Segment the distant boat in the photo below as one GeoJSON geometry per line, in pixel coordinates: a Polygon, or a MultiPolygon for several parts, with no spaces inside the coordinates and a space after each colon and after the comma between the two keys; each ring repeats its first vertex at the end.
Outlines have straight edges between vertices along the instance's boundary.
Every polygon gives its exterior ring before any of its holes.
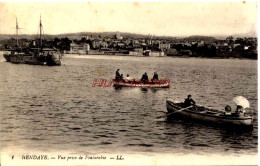
{"type": "Polygon", "coordinates": [[[12,48],[6,48],[5,52],[3,55],[7,62],[9,62],[17,64],[23,64],[40,65],[59,66],[61,65],[61,59],[62,57],[60,53],[54,48],[43,48],[42,39],[42,27],[41,18],[40,21],[40,45],[35,47],[36,48],[29,47],[25,47],[19,46],[18,37],[18,28],[19,30],[17,18],[16,20],[16,35],[17,39],[16,47],[12,48]]]}
{"type": "Polygon", "coordinates": [[[185,107],[183,103],[172,101],[174,100],[168,99],[166,101],[167,112],[168,110],[167,116],[170,117],[179,117],[187,119],[196,120],[206,122],[210,122],[220,124],[228,124],[244,126],[252,126],[253,120],[252,116],[246,115],[239,116],[235,114],[233,114],[227,115],[221,111],[220,111],[202,106],[196,106],[185,107]]]}

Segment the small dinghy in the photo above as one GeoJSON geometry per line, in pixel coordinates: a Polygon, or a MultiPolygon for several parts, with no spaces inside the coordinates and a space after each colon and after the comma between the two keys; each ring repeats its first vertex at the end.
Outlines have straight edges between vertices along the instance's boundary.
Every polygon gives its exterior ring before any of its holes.
{"type": "Polygon", "coordinates": [[[205,122],[211,122],[219,124],[228,124],[237,125],[248,126],[252,126],[253,120],[252,116],[247,115],[244,113],[236,114],[238,113],[233,113],[227,114],[226,112],[213,109],[202,106],[194,105],[192,105],[188,107],[184,106],[184,103],[180,102],[176,102],[171,99],[167,99],[166,101],[166,105],[168,113],[167,112],[167,117],[181,117],[186,119],[190,119],[197,120],[205,122]]]}

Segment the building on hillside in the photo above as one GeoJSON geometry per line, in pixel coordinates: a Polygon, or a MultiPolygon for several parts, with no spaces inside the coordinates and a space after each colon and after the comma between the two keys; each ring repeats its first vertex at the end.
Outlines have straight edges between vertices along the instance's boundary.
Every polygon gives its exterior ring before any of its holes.
{"type": "Polygon", "coordinates": [[[117,46],[121,48],[125,48],[125,46],[126,46],[124,42],[119,42],[118,41],[117,46]]]}
{"type": "Polygon", "coordinates": [[[123,38],[120,33],[121,32],[117,32],[116,37],[116,39],[120,40],[124,39],[123,38]]]}
{"type": "Polygon", "coordinates": [[[161,57],[165,56],[164,52],[162,51],[157,51],[145,50],[144,53],[145,56],[156,57],[161,57]]]}
{"type": "Polygon", "coordinates": [[[233,49],[241,45],[239,44],[232,44],[232,47],[233,49]]]}
{"type": "Polygon", "coordinates": [[[73,43],[71,43],[70,46],[70,52],[68,53],[73,54],[80,54],[78,55],[84,54],[88,54],[88,53],[90,49],[90,48],[89,44],[83,43],[85,44],[78,44],[80,45],[73,43]]]}
{"type": "Polygon", "coordinates": [[[166,53],[168,57],[169,56],[178,56],[179,54],[177,50],[178,49],[175,49],[171,48],[173,49],[168,49],[166,53]]]}
{"type": "Polygon", "coordinates": [[[141,52],[133,51],[129,51],[129,55],[134,56],[143,56],[143,53],[141,52]]]}
{"type": "Polygon", "coordinates": [[[100,48],[102,42],[103,41],[99,39],[95,39],[91,41],[91,46],[92,44],[93,49],[97,49],[100,48]]]}
{"type": "Polygon", "coordinates": [[[133,51],[141,53],[143,53],[143,48],[141,47],[137,48],[134,48],[133,51]]]}
{"type": "Polygon", "coordinates": [[[102,41],[100,44],[100,47],[103,48],[107,48],[108,47],[108,43],[106,41],[102,41]]]}
{"type": "Polygon", "coordinates": [[[178,52],[182,55],[186,55],[191,56],[192,55],[192,51],[188,50],[181,50],[178,52]]]}

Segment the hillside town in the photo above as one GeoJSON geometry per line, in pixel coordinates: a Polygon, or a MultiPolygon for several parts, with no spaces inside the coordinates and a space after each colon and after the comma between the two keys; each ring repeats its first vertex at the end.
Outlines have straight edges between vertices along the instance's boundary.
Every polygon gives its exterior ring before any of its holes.
{"type": "MultiPolygon", "coordinates": [[[[44,45],[54,47],[64,54],[87,55],[118,55],[159,57],[168,56],[214,58],[240,58],[257,59],[257,38],[253,37],[235,38],[231,36],[221,40],[213,37],[193,36],[185,38],[163,38],[151,36],[141,37],[131,37],[122,35],[118,32],[113,35],[107,36],[95,35],[82,35],[76,39],[70,39],[70,37],[54,37],[51,39],[42,40],[44,45]]],[[[8,39],[0,40],[0,47],[2,50],[17,47],[17,40],[14,38],[8,39]]],[[[33,47],[40,40],[33,40],[22,38],[19,41],[19,47],[33,47]]]]}

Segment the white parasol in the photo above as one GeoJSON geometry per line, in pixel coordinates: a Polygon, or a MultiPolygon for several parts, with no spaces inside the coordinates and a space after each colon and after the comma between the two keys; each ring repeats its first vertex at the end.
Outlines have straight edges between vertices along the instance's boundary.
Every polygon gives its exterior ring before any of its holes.
{"type": "Polygon", "coordinates": [[[242,106],[244,108],[249,108],[250,107],[250,103],[249,102],[245,97],[241,96],[237,96],[233,98],[233,101],[238,105],[242,106]]]}

